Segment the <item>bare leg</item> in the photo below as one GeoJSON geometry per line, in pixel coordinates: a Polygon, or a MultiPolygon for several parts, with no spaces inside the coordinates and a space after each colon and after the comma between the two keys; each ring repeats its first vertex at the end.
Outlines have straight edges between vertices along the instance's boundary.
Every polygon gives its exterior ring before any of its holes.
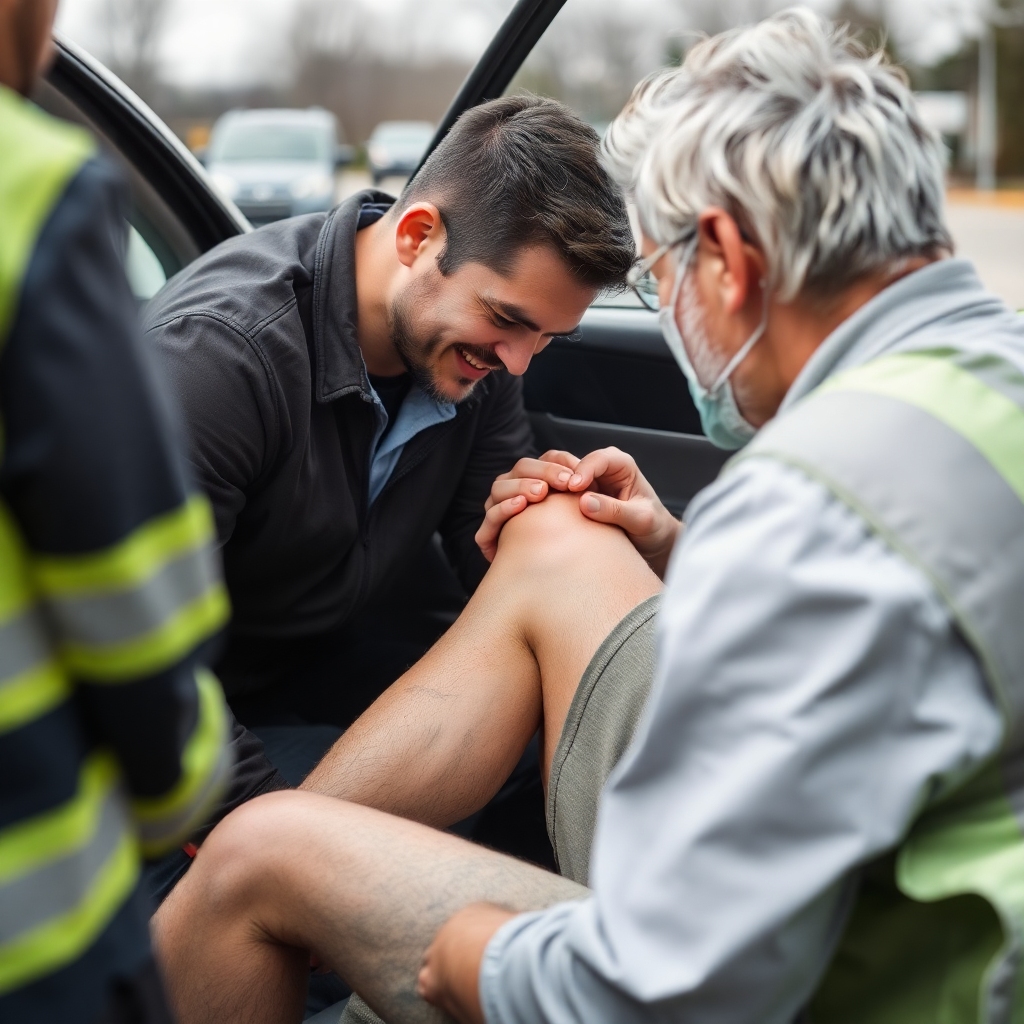
{"type": "Polygon", "coordinates": [[[661,583],[619,529],[591,522],[580,514],[576,496],[553,495],[506,524],[494,563],[459,619],[426,656],[387,690],[341,738],[303,785],[304,789],[331,795],[438,826],[446,826],[481,808],[501,786],[539,725],[543,724],[543,769],[545,781],[568,708],[584,670],[603,639],[628,611],[661,589],[661,583]]]}
{"type": "Polygon", "coordinates": [[[171,998],[181,1024],[282,1024],[301,1020],[310,951],[337,971],[382,1018],[394,1024],[440,1021],[442,1015],[415,995],[414,982],[424,952],[443,923],[468,904],[485,900],[519,912],[585,896],[587,890],[559,876],[415,823],[363,807],[312,794],[290,792],[261,797],[232,813],[210,836],[189,873],[173,891],[154,920],[154,937],[166,971],[171,998]]]}
{"type": "MultiPolygon", "coordinates": [[[[514,910],[530,909],[584,894],[574,883],[412,822],[306,792],[264,797],[234,812],[210,835],[194,866],[154,918],[155,935],[182,1024],[300,1020],[310,950],[339,973],[386,1019],[393,1022],[438,1020],[437,1013],[413,994],[422,955],[443,922],[468,903],[490,901],[514,910]]],[[[543,721],[545,773],[582,672],[604,638],[627,612],[662,587],[621,531],[590,522],[580,514],[574,497],[552,496],[505,526],[498,555],[479,589],[453,628],[354,725],[309,781],[330,793],[418,820],[444,825],[483,805],[505,779],[535,728],[543,721]]]]}

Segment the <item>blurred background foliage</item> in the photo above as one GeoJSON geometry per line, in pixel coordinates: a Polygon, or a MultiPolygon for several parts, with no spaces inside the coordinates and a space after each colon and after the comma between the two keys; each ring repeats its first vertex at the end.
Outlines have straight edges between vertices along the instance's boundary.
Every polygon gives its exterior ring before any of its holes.
{"type": "MultiPolygon", "coordinates": [[[[319,105],[335,112],[349,141],[362,144],[379,121],[399,119],[438,121],[463,78],[510,7],[512,0],[267,0],[234,6],[235,18],[212,19],[217,0],[64,0],[60,27],[110,66],[192,146],[203,146],[210,124],[231,107],[319,105]]],[[[599,128],[616,115],[638,79],[658,66],[677,62],[699,34],[753,21],[787,4],[765,0],[569,0],[512,85],[566,100],[599,128]]],[[[986,19],[994,24],[998,110],[997,172],[1003,180],[1024,179],[1024,24],[1024,0],[820,0],[815,7],[854,25],[870,45],[882,44],[904,65],[916,90],[963,93],[969,112],[977,107],[979,33],[986,19]]],[[[949,139],[952,175],[970,177],[975,156],[971,129],[949,139]]]]}

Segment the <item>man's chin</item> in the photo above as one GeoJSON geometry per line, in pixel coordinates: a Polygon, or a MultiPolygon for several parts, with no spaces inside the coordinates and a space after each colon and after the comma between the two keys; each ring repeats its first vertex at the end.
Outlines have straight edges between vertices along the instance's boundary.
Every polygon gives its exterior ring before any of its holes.
{"type": "Polygon", "coordinates": [[[454,404],[458,404],[467,399],[472,393],[481,380],[486,379],[486,377],[475,380],[463,378],[458,378],[454,381],[447,384],[445,390],[451,393],[444,399],[454,404]]]}

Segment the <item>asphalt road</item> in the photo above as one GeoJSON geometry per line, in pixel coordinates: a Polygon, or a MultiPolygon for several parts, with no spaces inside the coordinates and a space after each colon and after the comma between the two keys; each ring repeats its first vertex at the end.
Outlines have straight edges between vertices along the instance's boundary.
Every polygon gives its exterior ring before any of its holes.
{"type": "MultiPolygon", "coordinates": [[[[950,196],[948,207],[948,219],[957,247],[957,254],[973,261],[987,287],[999,295],[1014,308],[1024,310],[1024,197],[1010,197],[1012,205],[995,205],[969,193],[958,193],[950,196]]],[[[339,177],[338,200],[371,185],[369,175],[364,172],[343,172],[339,177]]],[[[388,178],[379,185],[380,189],[398,195],[406,180],[401,178],[388,178]]]]}
{"type": "Polygon", "coordinates": [[[1018,206],[1004,206],[990,205],[977,201],[963,201],[951,197],[948,207],[948,220],[957,248],[957,254],[974,262],[984,283],[991,290],[1002,297],[1012,308],[1024,310],[1024,201],[1018,206]]]}

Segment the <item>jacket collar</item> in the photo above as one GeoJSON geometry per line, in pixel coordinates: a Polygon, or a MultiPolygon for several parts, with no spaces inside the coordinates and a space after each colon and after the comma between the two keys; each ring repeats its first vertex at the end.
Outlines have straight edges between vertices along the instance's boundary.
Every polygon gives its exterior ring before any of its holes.
{"type": "Polygon", "coordinates": [[[843,371],[871,361],[937,322],[953,319],[966,320],[981,316],[1001,316],[1006,313],[1006,305],[984,288],[972,264],[964,259],[947,258],[926,265],[886,287],[839,325],[822,343],[805,365],[785,396],[778,413],[783,412],[830,377],[843,371]]]}
{"type": "Polygon", "coordinates": [[[355,269],[355,240],[361,208],[366,203],[389,204],[395,200],[385,193],[370,189],[354,194],[329,213],[318,238],[313,271],[313,342],[316,360],[314,394],[319,403],[328,403],[350,393],[358,393],[367,401],[372,401],[371,390],[357,339],[357,303],[355,269]]]}

